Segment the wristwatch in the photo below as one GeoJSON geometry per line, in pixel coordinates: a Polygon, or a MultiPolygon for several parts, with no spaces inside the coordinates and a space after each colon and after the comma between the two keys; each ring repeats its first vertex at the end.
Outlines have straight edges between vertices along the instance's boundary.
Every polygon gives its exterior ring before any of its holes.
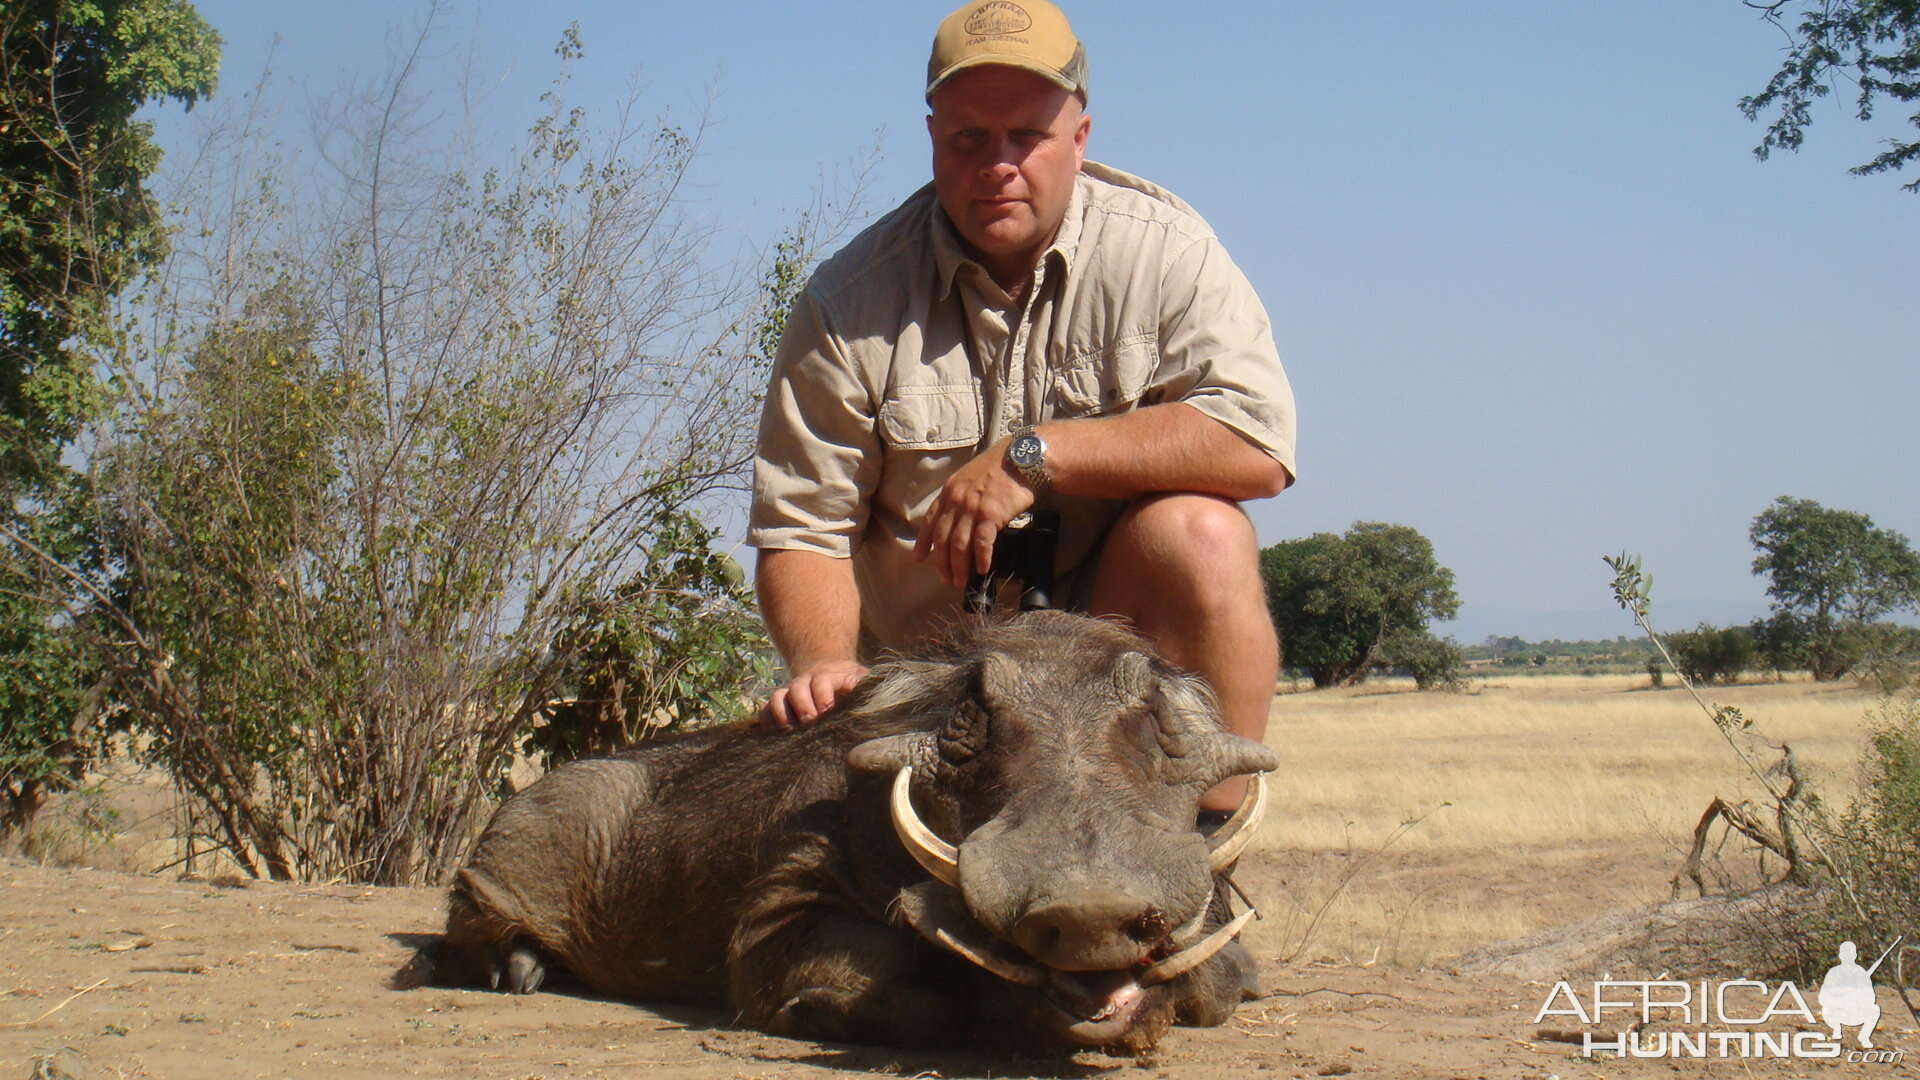
{"type": "Polygon", "coordinates": [[[1020,474],[1037,495],[1045,493],[1051,489],[1051,479],[1045,460],[1046,445],[1030,426],[1023,426],[1012,431],[1012,440],[1006,453],[1007,460],[1020,474]]]}

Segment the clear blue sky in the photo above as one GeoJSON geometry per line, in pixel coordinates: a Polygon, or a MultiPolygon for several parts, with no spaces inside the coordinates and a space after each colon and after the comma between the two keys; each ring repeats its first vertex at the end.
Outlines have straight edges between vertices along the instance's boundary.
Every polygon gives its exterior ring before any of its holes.
{"type": "MultiPolygon", "coordinates": [[[[1371,519],[1410,524],[1431,538],[1466,602],[1456,633],[1588,636],[1632,630],[1608,602],[1602,553],[1639,550],[1656,578],[1656,618],[1669,624],[1757,615],[1766,606],[1745,534],[1748,521],[1779,493],[1812,498],[1920,538],[1920,200],[1892,179],[1845,174],[1897,129],[1898,110],[1863,126],[1837,105],[1818,110],[1808,149],[1760,164],[1749,153],[1761,132],[1734,107],[1776,68],[1785,39],[1736,0],[1635,0],[1619,3],[1195,4],[1066,3],[1091,59],[1091,156],[1166,184],[1205,213],[1267,303],[1300,404],[1300,484],[1252,511],[1264,544],[1371,519]]],[[[949,3],[557,4],[494,0],[443,7],[437,64],[468,58],[493,85],[484,114],[503,143],[524,128],[555,65],[552,47],[569,19],[580,22],[587,49],[568,96],[587,107],[613,102],[637,72],[648,104],[693,119],[715,95],[696,197],[714,225],[763,241],[832,174],[879,141],[872,204],[883,210],[926,179],[922,93],[927,43],[949,3]]],[[[227,41],[222,93],[236,95],[251,84],[277,34],[274,86],[291,100],[321,103],[347,79],[376,77],[425,12],[402,3],[196,0],[227,41]]],[[[162,139],[180,139],[180,124],[165,117],[162,139]]]]}

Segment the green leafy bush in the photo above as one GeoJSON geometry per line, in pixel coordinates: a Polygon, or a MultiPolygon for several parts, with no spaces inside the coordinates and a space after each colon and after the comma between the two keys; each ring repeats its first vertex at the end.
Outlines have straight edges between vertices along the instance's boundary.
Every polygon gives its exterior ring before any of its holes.
{"type": "Polygon", "coordinates": [[[1689,679],[1702,684],[1732,684],[1755,664],[1757,653],[1752,632],[1745,626],[1714,627],[1703,623],[1694,630],[1665,635],[1677,669],[1689,679]]]}
{"type": "Polygon", "coordinates": [[[1387,666],[1412,677],[1420,690],[1458,690],[1464,685],[1461,676],[1464,662],[1461,648],[1452,639],[1436,637],[1426,630],[1401,629],[1393,634],[1382,649],[1382,659],[1387,666]]]}
{"type": "Polygon", "coordinates": [[[1812,970],[1829,962],[1841,941],[1859,942],[1863,953],[1890,945],[1897,935],[1911,935],[1920,924],[1920,699],[1909,697],[1888,704],[1869,718],[1869,737],[1862,756],[1860,792],[1835,825],[1828,849],[1833,853],[1836,885],[1823,891],[1823,903],[1805,920],[1801,931],[1804,966],[1812,970]]]}
{"type": "Polygon", "coordinates": [[[716,531],[690,513],[668,511],[647,550],[645,563],[613,594],[580,596],[574,618],[555,638],[554,653],[561,663],[555,698],[544,707],[544,720],[523,742],[523,751],[552,765],[578,757],[603,754],[656,732],[733,721],[774,685],[775,653],[759,618],[743,571],[730,556],[712,549],[716,531]]]}

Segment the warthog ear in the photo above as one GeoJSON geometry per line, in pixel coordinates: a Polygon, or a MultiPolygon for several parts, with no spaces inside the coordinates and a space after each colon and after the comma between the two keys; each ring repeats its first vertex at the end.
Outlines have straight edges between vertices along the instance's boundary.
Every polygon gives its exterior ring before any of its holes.
{"type": "Polygon", "coordinates": [[[982,656],[973,673],[972,684],[973,696],[989,711],[1001,704],[1015,706],[1029,698],[1021,662],[1006,654],[994,652],[982,656]]]}
{"type": "Polygon", "coordinates": [[[1113,687],[1122,698],[1131,701],[1145,700],[1152,694],[1156,686],[1151,660],[1146,654],[1135,651],[1123,654],[1115,661],[1112,677],[1113,687]]]}
{"type": "Polygon", "coordinates": [[[910,767],[919,772],[930,766],[935,756],[935,737],[932,733],[914,732],[877,738],[856,745],[848,752],[847,763],[854,770],[891,774],[904,767],[910,767]]]}
{"type": "Polygon", "coordinates": [[[1152,703],[1158,725],[1172,738],[1191,737],[1221,731],[1223,722],[1219,708],[1209,685],[1198,676],[1167,672],[1151,682],[1151,694],[1145,695],[1152,703]]]}
{"type": "MultiPolygon", "coordinates": [[[[1155,677],[1150,668],[1140,673],[1147,681],[1147,691],[1141,695],[1149,704],[1153,715],[1155,736],[1163,752],[1171,758],[1185,760],[1193,754],[1195,740],[1220,731],[1222,722],[1219,711],[1209,687],[1199,677],[1170,673],[1155,677]]],[[[1122,675],[1116,671],[1115,685],[1122,685],[1122,675]]],[[[1143,654],[1130,654],[1123,661],[1136,656],[1145,661],[1143,654]]]]}

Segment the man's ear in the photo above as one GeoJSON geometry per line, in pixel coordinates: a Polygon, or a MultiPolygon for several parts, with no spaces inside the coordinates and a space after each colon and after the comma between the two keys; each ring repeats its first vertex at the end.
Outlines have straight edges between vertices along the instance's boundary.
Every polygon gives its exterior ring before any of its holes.
{"type": "Polygon", "coordinates": [[[1090,131],[1091,116],[1083,111],[1077,121],[1074,137],[1074,141],[1076,156],[1076,168],[1084,163],[1086,142],[1090,131]]]}

